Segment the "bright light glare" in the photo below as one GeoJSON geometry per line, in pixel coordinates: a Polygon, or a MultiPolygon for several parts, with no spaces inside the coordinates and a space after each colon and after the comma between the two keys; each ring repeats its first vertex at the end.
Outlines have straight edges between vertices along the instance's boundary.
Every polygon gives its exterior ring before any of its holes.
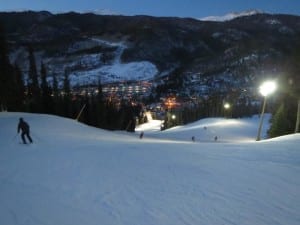
{"type": "Polygon", "coordinates": [[[270,94],[272,94],[276,89],[276,83],[273,81],[267,81],[263,83],[259,88],[259,92],[260,92],[262,96],[266,97],[267,96],[270,94]]]}
{"type": "Polygon", "coordinates": [[[225,109],[229,109],[230,108],[230,104],[229,103],[225,103],[224,106],[225,109]]]}

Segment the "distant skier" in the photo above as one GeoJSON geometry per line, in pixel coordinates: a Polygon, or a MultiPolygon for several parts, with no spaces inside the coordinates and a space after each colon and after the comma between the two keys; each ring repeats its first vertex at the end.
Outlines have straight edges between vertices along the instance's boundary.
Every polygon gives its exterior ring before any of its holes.
{"type": "Polygon", "coordinates": [[[142,139],[144,135],[144,134],[143,130],[140,134],[140,139],[142,139]]]}
{"type": "Polygon", "coordinates": [[[192,136],[192,141],[195,142],[195,138],[196,137],[192,136]]]}
{"type": "Polygon", "coordinates": [[[214,139],[216,142],[218,139],[218,137],[216,135],[214,139]]]}
{"type": "Polygon", "coordinates": [[[33,142],[31,137],[30,136],[30,128],[27,122],[24,121],[23,118],[20,118],[19,121],[18,128],[18,132],[19,134],[20,130],[22,131],[21,136],[22,140],[24,144],[27,144],[25,137],[25,135],[31,144],[33,142]]]}

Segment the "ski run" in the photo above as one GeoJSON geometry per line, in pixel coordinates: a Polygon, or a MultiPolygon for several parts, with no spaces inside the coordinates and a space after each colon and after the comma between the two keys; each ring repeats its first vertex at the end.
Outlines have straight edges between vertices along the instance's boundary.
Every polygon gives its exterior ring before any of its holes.
{"type": "MultiPolygon", "coordinates": [[[[70,119],[50,115],[0,112],[0,225],[184,225],[300,225],[300,135],[296,134],[255,142],[259,119],[256,115],[251,118],[239,119],[209,118],[197,122],[163,131],[159,131],[160,121],[152,121],[137,128],[135,133],[128,133],[120,131],[107,131],[90,127],[70,119]],[[21,116],[30,124],[33,144],[22,145],[20,137],[17,133],[17,123],[21,116]],[[139,138],[140,132],[144,132],[143,139],[139,138]]],[[[264,138],[269,125],[267,117],[262,131],[264,138]]]]}

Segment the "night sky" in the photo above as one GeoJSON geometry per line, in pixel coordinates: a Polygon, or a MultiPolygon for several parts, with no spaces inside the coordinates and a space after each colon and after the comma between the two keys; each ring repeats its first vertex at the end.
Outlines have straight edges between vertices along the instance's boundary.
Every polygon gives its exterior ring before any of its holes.
{"type": "Polygon", "coordinates": [[[103,10],[117,14],[128,15],[139,15],[164,16],[188,17],[201,18],[209,16],[221,16],[231,12],[239,12],[252,9],[256,9],[261,10],[267,13],[276,13],[300,15],[300,0],[253,0],[249,1],[239,0],[0,0],[0,11],[15,11],[32,10],[36,11],[45,10],[55,13],[74,11],[79,12],[101,11],[103,10]]]}

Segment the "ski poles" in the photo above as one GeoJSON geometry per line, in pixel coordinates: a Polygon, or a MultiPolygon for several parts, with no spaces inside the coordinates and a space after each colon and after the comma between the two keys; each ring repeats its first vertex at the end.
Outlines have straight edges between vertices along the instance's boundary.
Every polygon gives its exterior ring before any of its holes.
{"type": "Polygon", "coordinates": [[[34,140],[38,140],[39,142],[43,142],[42,141],[35,133],[31,131],[30,133],[33,138],[33,142],[34,140]]]}
{"type": "Polygon", "coordinates": [[[13,143],[13,142],[18,135],[18,133],[15,135],[14,136],[11,140],[9,143],[8,141],[10,148],[11,146],[13,143]]]}
{"type": "Polygon", "coordinates": [[[11,142],[13,142],[18,135],[18,133],[12,138],[11,142]]]}

